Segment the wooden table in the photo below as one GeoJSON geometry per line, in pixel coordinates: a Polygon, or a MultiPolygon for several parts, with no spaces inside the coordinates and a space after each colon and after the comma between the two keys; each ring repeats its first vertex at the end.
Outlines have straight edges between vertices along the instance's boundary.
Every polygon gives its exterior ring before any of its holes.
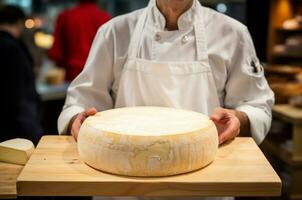
{"type": "Polygon", "coordinates": [[[18,195],[25,196],[129,196],[231,196],[276,196],[280,195],[281,189],[281,181],[252,138],[238,138],[231,142],[219,148],[218,154],[216,160],[208,166],[200,170],[190,173],[175,176],[156,178],[144,178],[119,176],[105,173],[94,169],[88,166],[81,161],[78,156],[76,143],[71,136],[44,136],[41,140],[32,156],[17,179],[17,185],[18,195]]]}
{"type": "Polygon", "coordinates": [[[21,171],[24,166],[23,165],[19,165],[11,164],[0,162],[0,199],[16,198],[17,197],[17,193],[16,186],[17,177],[21,171]]]}

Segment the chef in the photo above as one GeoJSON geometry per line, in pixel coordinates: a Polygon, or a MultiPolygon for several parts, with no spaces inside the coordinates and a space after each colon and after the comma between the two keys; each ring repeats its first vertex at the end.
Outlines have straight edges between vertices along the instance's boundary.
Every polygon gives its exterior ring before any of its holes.
{"type": "Polygon", "coordinates": [[[209,115],[218,128],[220,144],[232,139],[239,134],[252,136],[258,144],[262,142],[270,127],[271,119],[271,109],[274,102],[274,95],[264,77],[264,72],[257,58],[251,37],[247,29],[244,25],[233,19],[201,5],[198,0],[151,0],[146,8],[114,18],[99,29],[94,41],[84,69],[68,88],[67,98],[61,114],[58,120],[58,127],[60,134],[71,134],[77,139],[80,126],[87,117],[94,114],[98,111],[127,106],[161,106],[188,109],[209,115]]]}

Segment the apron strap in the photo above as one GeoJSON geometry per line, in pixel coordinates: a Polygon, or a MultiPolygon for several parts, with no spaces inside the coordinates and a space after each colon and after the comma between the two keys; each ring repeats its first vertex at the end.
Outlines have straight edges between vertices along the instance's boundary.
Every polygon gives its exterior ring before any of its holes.
{"type": "Polygon", "coordinates": [[[197,8],[196,12],[197,16],[194,25],[195,36],[196,40],[196,44],[197,60],[200,61],[204,61],[208,62],[207,42],[206,39],[205,26],[203,17],[201,15],[202,11],[201,10],[201,6],[199,2],[198,1],[196,6],[197,8]]]}
{"type": "Polygon", "coordinates": [[[150,0],[149,4],[148,5],[142,12],[143,12],[141,16],[139,18],[137,24],[131,37],[130,44],[128,50],[128,57],[132,59],[133,59],[137,58],[141,41],[142,36],[144,28],[147,18],[149,11],[154,3],[155,0],[150,0]]]}

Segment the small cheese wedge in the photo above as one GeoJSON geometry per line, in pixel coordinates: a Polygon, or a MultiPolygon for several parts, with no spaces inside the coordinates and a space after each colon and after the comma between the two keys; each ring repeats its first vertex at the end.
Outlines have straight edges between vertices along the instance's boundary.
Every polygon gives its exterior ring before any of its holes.
{"type": "Polygon", "coordinates": [[[15,164],[25,165],[30,156],[34,150],[35,148],[33,143],[29,140],[20,138],[15,138],[17,139],[13,139],[5,141],[0,143],[0,161],[3,162],[15,164]]]}
{"type": "Polygon", "coordinates": [[[218,147],[218,136],[215,124],[206,116],[196,112],[185,110],[171,108],[157,107],[128,107],[104,111],[97,114],[86,119],[81,127],[78,139],[78,149],[80,157],[84,162],[93,167],[109,173],[132,176],[166,176],[189,172],[199,169],[209,164],[214,160],[218,147]]]}

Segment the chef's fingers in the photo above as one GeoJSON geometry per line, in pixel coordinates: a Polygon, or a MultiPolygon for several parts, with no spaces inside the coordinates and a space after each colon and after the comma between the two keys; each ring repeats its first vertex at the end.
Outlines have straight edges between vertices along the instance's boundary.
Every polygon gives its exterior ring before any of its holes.
{"type": "Polygon", "coordinates": [[[96,108],[92,107],[87,109],[86,109],[84,113],[85,117],[92,116],[90,115],[95,115],[97,112],[96,108]]]}
{"type": "Polygon", "coordinates": [[[88,117],[96,114],[97,112],[97,111],[93,106],[92,108],[88,108],[87,110],[83,112],[78,114],[74,120],[72,124],[71,131],[71,133],[76,140],[77,140],[77,139],[79,132],[80,128],[82,124],[85,120],[88,117]]]}
{"type": "Polygon", "coordinates": [[[219,144],[221,144],[236,137],[239,134],[240,130],[240,122],[237,117],[233,116],[230,116],[228,121],[226,123],[224,127],[225,127],[225,131],[224,129],[219,135],[219,144]]]}
{"type": "Polygon", "coordinates": [[[85,117],[83,113],[79,113],[81,114],[78,114],[76,118],[74,120],[72,124],[71,131],[71,133],[75,139],[76,141],[77,139],[79,130],[80,130],[81,125],[86,117],[85,117]]]}
{"type": "Polygon", "coordinates": [[[215,108],[211,116],[210,115],[210,119],[214,121],[214,122],[218,122],[226,118],[227,114],[226,110],[222,108],[215,108]]]}

